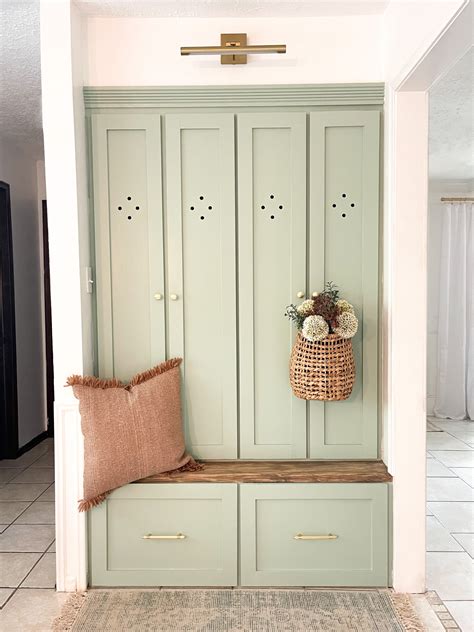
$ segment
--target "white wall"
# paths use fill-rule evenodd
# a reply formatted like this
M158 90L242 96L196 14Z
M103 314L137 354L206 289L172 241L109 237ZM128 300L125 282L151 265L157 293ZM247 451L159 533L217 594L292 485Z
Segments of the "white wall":
M86 85L97 86L254 84L325 83L383 81L380 18L376 16L305 18L232 19L224 18L203 19L199 18L88 18L88 51L86 57ZM220 44L220 32L248 32L248 43L287 43L287 55L254 55L249 57L247 66L221 66L219 57L180 57L180 46Z
M52 0L41 0L41 57L43 122L48 200L54 367L55 371L55 447L56 503L56 551L57 587L59 591L81 591L86 589L86 516L77 512L77 501L82 497L83 447L78 406L70 388L63 388L67 375L91 373L93 353L88 336L92 323L91 295L86 293L83 270L90 263L88 259L90 232L88 226L87 172L85 144L85 122L82 93L82 48L84 39L82 18L74 4Z
M437 349L439 302L440 296L439 287L442 231L443 215L446 204L441 203L440 198L445 197L468 196L473 194L473 181L430 180L429 184L428 217L428 302L427 325L428 329L427 350L427 414L432 415L435 401L438 359Z
M466 4L467 0L392 0L388 5L383 17L383 26L384 76L385 80L396 88L401 82L405 80L443 32L460 9ZM435 73L435 78L439 75Z
M36 159L26 143L21 146L5 140L0 140L0 179L10 184L14 267L16 334L18 394L19 436L19 446L22 447L46 429L46 408L44 388L45 372L43 313L43 289L41 245L42 241L40 216L38 212Z

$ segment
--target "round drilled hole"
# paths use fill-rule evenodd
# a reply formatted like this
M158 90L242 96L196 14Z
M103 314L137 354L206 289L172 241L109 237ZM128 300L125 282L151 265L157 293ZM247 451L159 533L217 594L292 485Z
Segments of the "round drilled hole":
M135 209L138 210L141 208L138 206L136 206Z
M283 205L279 205L279 209L282 210L283 210Z
M127 198L128 202L129 201L132 199L129 195Z
M274 195L272 193L270 196L270 199L274 199Z
M275 217L276 216L272 215L269 217L273 220Z
M263 204L261 207L262 210L265 210L265 206Z
M208 206L208 210L212 210L212 206Z
M352 202L350 206L353 208L355 207L355 204L353 203Z
M206 218L203 216L201 216L200 219L203 220Z
M346 216L346 214L344 213L342 213L342 217L345 218Z
M344 192L342 195L342 198L346 198L346 194Z
M336 208L336 204L332 204L332 207L335 208Z
M199 199L202 200L205 198L202 196L201 195Z
M192 211L196 208L193 206L191 206L190 209Z
M118 210L121 211L122 210L122 206L118 206Z
M133 218L130 216L129 215L127 219L130 220Z

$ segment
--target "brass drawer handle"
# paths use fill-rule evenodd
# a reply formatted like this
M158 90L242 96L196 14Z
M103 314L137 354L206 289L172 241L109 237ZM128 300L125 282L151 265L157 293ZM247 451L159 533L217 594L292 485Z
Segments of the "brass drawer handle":
M338 536L333 534L317 535L307 535L300 533L299 533L294 536L294 539L299 540L334 540L338 538Z
M178 534L170 535L161 535L147 534L142 536L142 539L151 540L182 540L186 538L187 536L181 533L176 533Z

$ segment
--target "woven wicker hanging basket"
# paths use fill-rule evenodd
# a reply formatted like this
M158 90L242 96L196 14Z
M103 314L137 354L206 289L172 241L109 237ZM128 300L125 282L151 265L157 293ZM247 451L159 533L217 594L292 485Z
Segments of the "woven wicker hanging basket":
M342 338L335 334L329 334L325 340L312 342L306 339L299 333L292 350L290 362L290 382L294 393L296 397L307 400L338 401L347 399L351 394L355 379L355 365L351 340Z

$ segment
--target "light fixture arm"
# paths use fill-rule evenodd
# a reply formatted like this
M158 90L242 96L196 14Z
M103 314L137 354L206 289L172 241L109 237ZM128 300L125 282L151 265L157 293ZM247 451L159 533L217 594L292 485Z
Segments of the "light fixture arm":
M197 55L221 55L221 64L247 64L247 54L265 54L278 53L282 54L286 53L286 45L282 44L266 45L247 45L247 34L242 33L238 34L221 34L221 46L205 46L181 47L180 51L182 56Z

